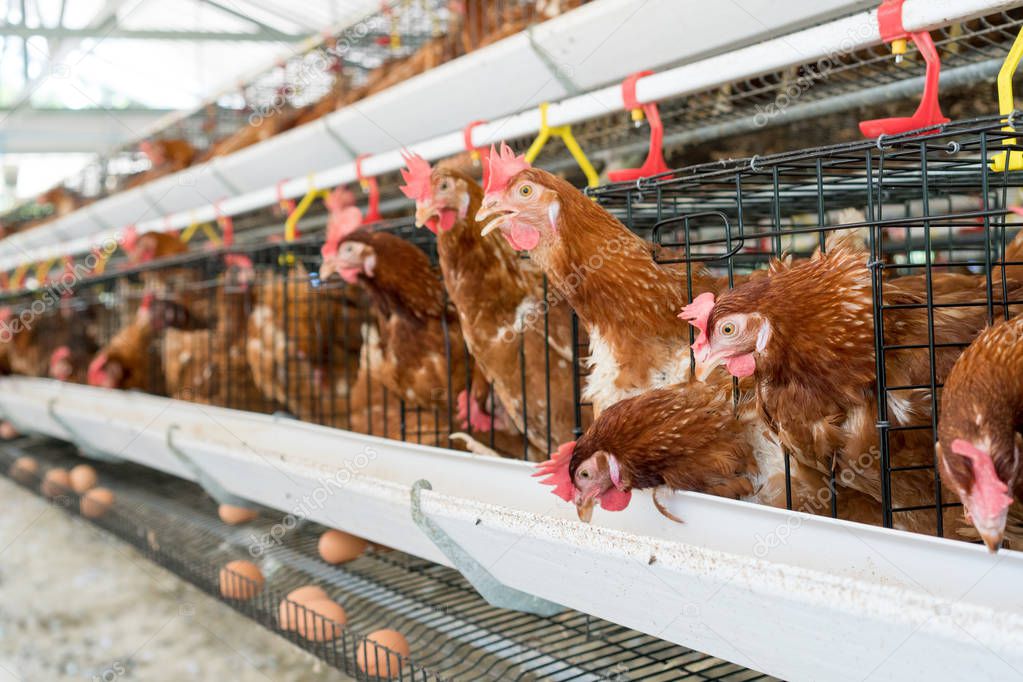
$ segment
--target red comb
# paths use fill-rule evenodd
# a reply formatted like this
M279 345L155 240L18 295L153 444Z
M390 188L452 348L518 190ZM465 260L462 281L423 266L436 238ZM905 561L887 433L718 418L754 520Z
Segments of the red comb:
M522 171L531 167L523 155L516 156L513 151L507 144L502 142L499 154L492 145L489 155L489 174L486 185L485 193L488 195L504 191L513 177Z
M107 380L102 370L106 363L108 358L107 353L103 352L96 355L94 359L90 362L87 375L89 384L93 386L106 386Z
M249 269L255 268L252 259L247 255L235 253L224 254L224 262L227 267L233 267Z
M66 346L61 346L55 349L51 355L50 361L52 365L69 358L71 354L69 347L65 345Z
M154 299L154 293L151 291L144 294L140 305L139 310L149 310Z
M715 304L715 295L710 292L706 292L696 297L690 304L686 306L678 316L681 319L686 320L700 332L697 336L692 346L694 353L700 351L708 345L708 330L709 318Z
M402 150L402 155L408 169L401 169L401 175L406 184L400 187L406 197L418 202L431 200L432 196L431 175L432 169L429 163L419 155Z
M8 306L0 307L0 322L5 322L9 321L13 314L12 308Z
M325 242L321 249L321 255L325 258L336 255L340 244L346 237L359 229L364 221L362 211L355 205L355 197L346 187L337 187L325 200L329 213Z
M551 454L551 459L536 465L537 470L532 476L546 476L540 482L545 485L554 486L552 492L566 501L574 502L576 490L569 473L569 466L576 442L572 441L559 445L557 452Z
M133 252L137 245L138 237L137 228L133 225L129 225L124 231L121 240L121 244L124 250L129 253Z
M952 451L971 460L975 481L970 495L971 503L970 510L971 514L984 518L991 518L999 516L1005 508L1012 504L1013 498L1007 494L1008 485L999 478L991 457L968 441L961 439L957 439L952 442Z

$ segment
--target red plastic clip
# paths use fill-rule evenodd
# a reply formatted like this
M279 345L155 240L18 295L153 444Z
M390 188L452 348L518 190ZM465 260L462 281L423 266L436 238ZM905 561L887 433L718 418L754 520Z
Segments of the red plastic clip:
M136 225L130 225L125 228L121 240L121 245L124 250L129 253L133 252L137 245L138 235Z
M223 246L228 247L233 246L234 233L233 218L228 215L224 215L221 209L221 204L222 200L218 200L213 205L215 213L215 220L221 229Z
M919 129L937 126L951 121L942 113L938 96L941 64L940 58L930 33L926 31L912 33L905 31L902 14L904 0L884 0L877 10L879 30L883 41L888 44L895 44L908 38L914 42L926 62L925 85L921 101L916 111L912 116L870 120L861 122L859 126L861 133L868 138L899 134Z
M381 221L381 216L379 207L380 199L379 187L375 177L365 177L362 172L362 161L372 155L367 153L358 156L355 160L355 167L357 180L362 188L368 195L368 204L363 223L369 223Z
M648 154L646 159L640 168L622 169L607 172L609 179L613 182L629 181L665 173L670 170L663 157L663 124L659 115L659 109L656 103L640 104L636 96L636 86L639 79L652 74L648 69L631 75L622 82L622 96L625 108L633 113L633 119L637 121L645 114L650 126L650 142Z
M286 199L283 195L283 187L290 179L281 179L276 185L277 200L280 207L288 216L295 210L296 202L294 199Z
M465 149L471 156L474 162L478 162L480 164L482 171L481 183L483 187L487 187L489 174L489 148L474 145L472 139L472 131L480 125L487 123L485 120L475 120L466 125L463 131L463 137Z

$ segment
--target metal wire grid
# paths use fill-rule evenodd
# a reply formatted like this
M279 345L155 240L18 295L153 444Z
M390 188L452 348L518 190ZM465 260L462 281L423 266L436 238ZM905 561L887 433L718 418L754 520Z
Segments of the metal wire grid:
M672 130L680 132L683 138L692 138L693 130L708 129L700 141L722 135L709 129L714 126L724 129L727 123L752 118L757 129L767 127L790 106L819 102L924 75L925 65L918 52L912 50L897 64L887 46L883 45L830 54L817 61L736 81L714 89L665 100L659 103L662 120L667 131L664 144L669 152L677 149L680 143L673 142ZM1023 7L937 29L931 32L946 72L960 67L989 62L996 72L1023 24ZM647 126L623 125L628 114L614 114L577 126L576 137L585 148L603 150L627 147L645 142ZM829 134L842 138L859 137L858 131L851 129L845 131L830 130ZM988 103L991 111L997 106L993 89ZM976 115L982 112L969 111L966 115Z
M446 345L447 371L443 405L428 407L411 404L377 378L378 361L369 342L376 328L376 316L363 290L344 283L319 281L321 234L311 233L293 242L238 245L229 251L250 258L253 268L250 281L238 282L230 276L221 252L200 251L139 266L123 261L112 263L105 274L84 279L58 307L45 303L43 317L55 317L71 306L78 313L67 321L70 326L87 325L98 348L106 348L133 320L146 293L155 293L158 327L152 331L144 368L126 379L122 386L189 401L263 413L282 413L301 420L421 444L450 447L449 433L466 429L456 418L458 393L469 390L474 379L467 366L465 375L457 375L452 362L453 348ZM488 431L472 433L485 447L500 448L505 455L530 458L529 429L521 437L500 435L493 425ZM374 225L375 231L389 232L423 249L436 264L436 243L431 234L402 220ZM36 292L4 293L0 298L19 317L52 297L46 287ZM523 395L531 400L533 389L527 389L525 341L519 342L519 372ZM546 433L538 435L551 449L555 445L548 408ZM32 341L47 353L53 350L51 340L34 336ZM550 351L549 347L544 385L550 390ZM445 344L460 344L468 356L464 341L451 335ZM527 400L522 401L522 424L528 424ZM496 397L491 385L490 411L494 413ZM583 427L582 414L577 415L577 430ZM275 333L266 331L271 322Z
M967 346L968 341L940 344L934 342L934 310L944 307L986 308L988 323L1009 317L1019 303L1009 293L1005 267L1018 264L1003 257L1017 219L1012 206L1019 201L1023 177L1019 172L995 173L988 164L995 153L1019 150L1013 131L1003 129L1006 119L990 117L941 126L926 136L908 135L684 169L654 179L597 188L595 197L635 229L664 247L657 257L661 262L684 263L690 275L694 266L705 266L731 281L784 254L802 258L824 247L826 235L837 230L860 230L869 249L875 313L875 354L879 358L877 388L882 476L883 524L890 527L899 514L934 509L937 535L943 535L942 511L959 503L944 502L936 465L900 465L898 448L892 442L900 432L925 431L934 442L942 380L936 373L935 353ZM985 295L967 303L935 303L931 277L944 271L987 275ZM934 505L894 507L890 492L906 471L934 471ZM902 311L925 310L930 328L926 344L897 345L885 335L883 320ZM886 381L885 366L893 355L913 350L928 353L930 381L900 386ZM911 425L895 426L889 422L890 402L915 389L929 392L931 414ZM897 303L886 298L886 284L892 277L921 274L926 279L927 301L920 304Z
M274 532L277 513L265 510L263 519L240 527L225 526L216 519L215 504L193 484L128 464L96 464L102 485L116 493L114 508L94 522L140 549L144 554L273 631L358 679L370 679L352 663L363 642L360 634L384 627L400 630L411 644L414 655L391 678L406 680L555 680L561 682L611 680L716 680L738 682L772 679L754 671L569 610L550 619L488 606L456 571L387 548L373 547L360 558L336 567L319 560L316 547L322 527L301 521L283 534ZM347 627L339 642L309 642L294 631L281 630L277 609L284 594L309 583L322 586L347 611ZM6 472L16 457L30 455L43 465L39 476L17 476L19 482L36 492L44 470L81 463L72 446L45 439L24 439L0 448L0 465ZM227 600L220 595L219 568L229 561L241 558L257 562L266 577L266 587L251 600ZM79 510L78 497L65 490L55 503L71 511Z

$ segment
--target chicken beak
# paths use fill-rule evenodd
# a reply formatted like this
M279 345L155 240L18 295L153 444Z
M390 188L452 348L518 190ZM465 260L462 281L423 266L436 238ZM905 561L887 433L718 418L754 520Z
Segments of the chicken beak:
M417 203L415 215L415 224L417 228L421 228L427 225L428 221L432 218L438 218L439 214L432 201L428 201L421 203Z
M481 207L477 212L475 219L478 224L482 224L489 221L483 228L480 234L484 237L496 230L501 228L509 216L514 215L515 211L505 208L498 197L494 197L486 199Z
M1001 546L1004 535L1008 509L1006 506L998 516L987 518L982 518L975 514L972 514L972 521L989 552L995 554Z
M711 354L707 348L702 350L694 353L695 360L694 373L698 381L705 382L716 367L721 364L723 359L720 354Z
M325 282L334 274L338 272L336 260L334 257L325 257L322 263L319 272L319 277L320 281Z
M577 512L579 520L585 523L590 523L592 518L594 507L596 502L596 498L591 498L577 502Z

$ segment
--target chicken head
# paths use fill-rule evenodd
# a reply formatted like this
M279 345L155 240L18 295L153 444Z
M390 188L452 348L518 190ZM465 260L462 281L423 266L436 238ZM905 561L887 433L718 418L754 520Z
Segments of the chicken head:
M703 382L718 365L723 364L731 375L740 378L751 376L756 371L756 355L764 352L771 337L771 325L765 318L754 312L743 312L739 306L730 305L730 301L726 298L724 305L716 304L714 293L707 292L698 296L678 314L680 318L689 321L698 332L692 347L695 359L695 372L698 379Z

